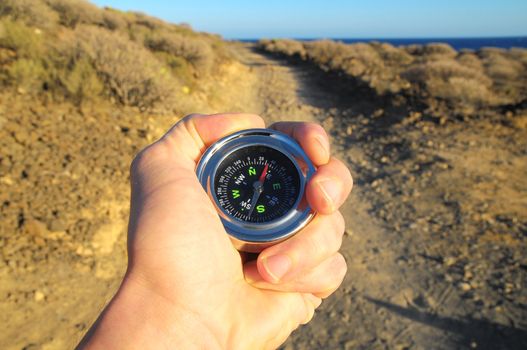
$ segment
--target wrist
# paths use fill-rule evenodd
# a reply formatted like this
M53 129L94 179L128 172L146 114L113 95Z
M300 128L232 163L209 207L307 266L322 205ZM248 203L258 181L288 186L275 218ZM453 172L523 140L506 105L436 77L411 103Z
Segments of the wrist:
M184 307L153 292L150 288L131 276L127 273L118 291L99 318L85 337L79 346L80 349L101 349L120 348L125 349L142 348L170 349L175 348L198 348L217 349L221 348L217 339L211 331L203 324L201 319Z

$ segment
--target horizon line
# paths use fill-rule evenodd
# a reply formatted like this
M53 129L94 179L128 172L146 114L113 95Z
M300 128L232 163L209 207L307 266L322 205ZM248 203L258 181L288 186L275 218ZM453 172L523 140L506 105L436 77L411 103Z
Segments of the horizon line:
M263 36L259 37L247 38L223 38L229 40L246 40L277 39L307 40L317 40L324 39L337 40L341 39L350 40L422 40L445 39L496 39L515 38L519 39L523 38L527 38L527 34L523 35L510 35L488 36L441 36L419 37L374 37L376 36L368 37L330 37L332 36L309 37L278 36L271 37Z

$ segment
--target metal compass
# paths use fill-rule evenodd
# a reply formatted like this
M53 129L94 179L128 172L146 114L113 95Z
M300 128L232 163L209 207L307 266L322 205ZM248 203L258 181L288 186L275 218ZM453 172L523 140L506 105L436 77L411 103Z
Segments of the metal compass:
M270 129L248 129L226 136L210 146L202 156L196 170L199 181L208 194L236 248L248 252L258 252L295 234L312 219L314 213L307 203L304 193L307 182L314 173L316 169L298 143L286 134Z

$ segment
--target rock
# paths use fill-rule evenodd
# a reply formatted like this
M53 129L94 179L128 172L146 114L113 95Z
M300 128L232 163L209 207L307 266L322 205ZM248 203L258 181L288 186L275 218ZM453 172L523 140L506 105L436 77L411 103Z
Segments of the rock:
M41 291L37 290L36 292L35 290L34 296L34 300L38 302L39 302L45 299L45 294Z
M34 219L28 219L24 224L24 230L28 235L36 237L44 237L48 232L46 225L42 222L38 220Z
M53 219L55 220L52 220L49 226L50 231L54 232L65 231L67 227L66 228L66 224L63 221L58 219Z
M471 285L469 283L463 282L461 284L460 282L459 288L460 286L461 290L466 292L472 289Z
M103 225L94 235L92 241L92 247L99 253L104 255L109 254L113 251L114 245L118 238L120 234L124 232L125 226L122 222L115 222L109 224Z

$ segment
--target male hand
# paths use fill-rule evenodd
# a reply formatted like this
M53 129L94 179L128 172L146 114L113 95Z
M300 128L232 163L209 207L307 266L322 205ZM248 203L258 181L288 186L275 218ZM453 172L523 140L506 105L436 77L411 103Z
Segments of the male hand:
M344 230L344 221L338 209L351 191L352 179L348 169L339 161L330 157L328 137L323 129L317 124L280 122L270 127L286 133L296 139L318 169L306 187L307 200L318 215L294 237L261 251L256 261L248 261L233 247L213 205L195 176L196 163L206 148L223 136L244 129L265 127L261 117L248 114L220 114L216 115L190 115L179 122L158 141L144 149L133 162L131 169L132 195L128 238L129 266L120 290L80 345L90 348L138 348L273 349L283 343L294 329L310 320L322 299L332 294L341 283L346 272L346 263L339 251Z

